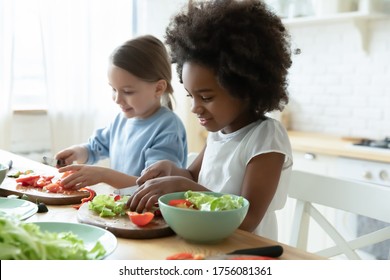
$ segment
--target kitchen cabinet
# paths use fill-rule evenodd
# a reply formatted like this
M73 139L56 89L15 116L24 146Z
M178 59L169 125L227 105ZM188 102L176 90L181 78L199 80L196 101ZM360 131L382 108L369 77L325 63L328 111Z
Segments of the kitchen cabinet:
M335 176L337 172L335 162L336 164L337 157L335 156L328 155L317 153L309 152L293 151L293 158L294 162L293 169L295 169L324 175Z

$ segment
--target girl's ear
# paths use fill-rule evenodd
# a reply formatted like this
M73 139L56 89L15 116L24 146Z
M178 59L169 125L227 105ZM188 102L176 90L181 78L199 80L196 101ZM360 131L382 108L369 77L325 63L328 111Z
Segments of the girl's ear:
M164 79L160 80L156 83L156 88L155 92L157 97L161 97L165 92L167 88L167 84L166 80L162 80Z

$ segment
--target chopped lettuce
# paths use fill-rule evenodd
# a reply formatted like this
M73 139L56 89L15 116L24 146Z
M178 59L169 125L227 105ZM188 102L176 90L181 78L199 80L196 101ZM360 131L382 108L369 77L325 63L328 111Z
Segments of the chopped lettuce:
M105 255L106 251L101 243L97 242L91 250L87 250L84 245L83 241L71 232L65 232L57 233L53 232L41 231L38 225L31 223L26 223L19 220L15 216L0 214L0 259L3 260L87 260L100 259Z
M126 214L126 204L130 196L121 196L119 199L115 200L115 196L110 195L100 194L101 195L96 195L93 200L89 202L89 209L94 211L100 215L102 217L109 217L122 216Z
M201 192L187 191L184 196L189 201L195 205L197 209L205 211L219 211L236 209L241 208L244 204L244 199L240 196L236 197L228 194L225 194L219 197L208 194Z

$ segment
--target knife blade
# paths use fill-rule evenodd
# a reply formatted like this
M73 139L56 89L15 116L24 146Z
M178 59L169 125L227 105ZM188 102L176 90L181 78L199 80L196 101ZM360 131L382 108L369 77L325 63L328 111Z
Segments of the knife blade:
M43 156L43 162L46 166L47 165L54 167L62 167L66 166L65 160L63 159L57 159L45 156Z
M134 185L134 186L127 187L119 189L114 190L114 194L121 195L133 195L136 190L139 186L138 185Z
M283 247L279 245L272 245L274 246L261 247L255 248L241 249L233 251L229 253L226 254L231 255L240 255L238 254L245 255L251 255L262 256L273 257L275 258L281 256L283 253Z
M243 259L248 256L248 259L251 259L250 256L257 257L271 258L275 258L275 259L279 257L283 254L283 247L279 245L274 245L272 246L261 247L253 248L249 248L236 250L225 254L208 256L204 259L211 260L220 260L239 259Z

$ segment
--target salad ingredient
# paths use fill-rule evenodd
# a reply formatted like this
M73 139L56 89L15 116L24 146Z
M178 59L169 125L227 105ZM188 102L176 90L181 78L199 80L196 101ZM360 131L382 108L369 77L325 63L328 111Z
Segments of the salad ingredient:
M18 171L14 173L6 175L8 176L6 177L14 178L18 178L23 175L27 175L35 172L32 170L27 170L25 171Z
M168 204L171 206L182 208L194 208L194 204L188 200L186 199L173 199L175 200L170 200Z
M184 252L180 253L178 253L171 255L166 258L166 260L204 260L205 258L203 254L195 254Z
M5 215L0 215L0 248L1 246L0 257L1 260L37 260L41 259L50 260L67 260L100 259L105 255L106 251L101 243L97 242L93 248L88 251L85 247L83 241L71 232L65 232L57 233L41 231L38 225L31 223L25 223L20 221L13 216Z
M130 196L123 196L119 199L113 196L114 195L99 194L94 197L89 203L89 204L88 208L93 211L97 212L101 217L105 217L124 216L126 213L126 204Z
M188 201L194 204L197 209L204 211L216 211L231 210L240 208L244 205L244 201L242 197L237 197L227 194L225 194L219 197L214 196L203 192L198 192L188 191L183 195Z
M64 172L60 179L55 179L55 176L51 176L39 175L33 173L29 173L26 175L20 176L15 180L18 184L18 186L26 187L30 187L40 189L43 191L53 193L66 193L67 191L63 189L61 181L66 177L73 173L73 171L66 171L68 172Z
M40 177L40 175L27 175L25 176L21 176L16 179L16 182L22 185L23 186L37 186L36 184Z
M96 195L96 192L93 190L89 188L82 188L78 190L81 191L87 191L89 192L89 196L85 198L83 198L81 199L81 203L77 205L73 205L72 207L76 209L78 209L82 206L81 205L87 202L92 200Z
M133 223L138 226L144 226L148 224L153 220L154 216L155 215L151 212L145 212L141 213L128 211L129 212L126 212L132 222Z

